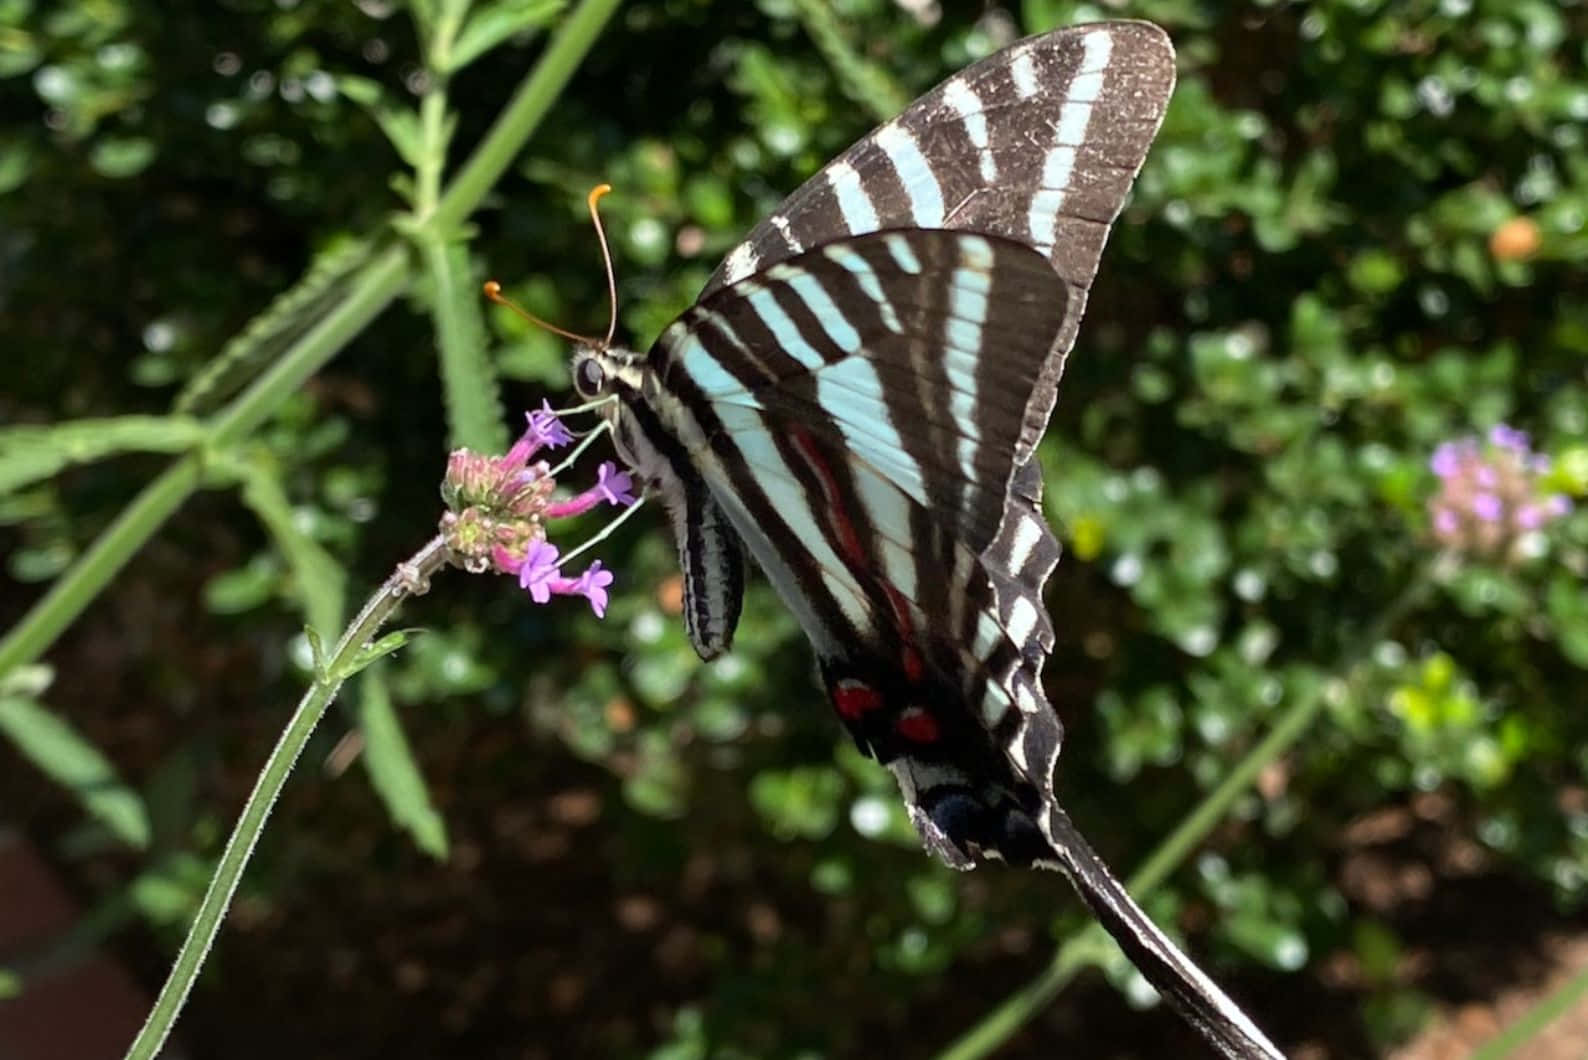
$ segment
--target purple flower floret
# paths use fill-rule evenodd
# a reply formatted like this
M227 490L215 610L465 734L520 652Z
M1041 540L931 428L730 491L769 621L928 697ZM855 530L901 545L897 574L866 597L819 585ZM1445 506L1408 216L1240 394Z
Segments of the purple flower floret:
M542 541L534 543L526 555L518 572L519 585L528 591L533 602L547 603L553 595L584 596L590 603L597 617L604 617L608 602L608 588L615 579L610 571L604 570L600 561L595 561L578 578L568 578L562 575L558 562L558 549L546 542Z
M549 601L555 582L563 580L557 562L559 552L555 546L541 539L530 546L519 567L518 578L520 587L528 591L534 602L543 604Z
M604 501L613 505L626 506L634 504L636 499L632 492L632 477L626 472L620 472L612 462L603 462L598 469L598 482L596 486L567 501L556 502L547 506L547 515L553 518L564 518L582 514Z
M588 599L597 617L604 617L608 602L607 588L612 584L614 577L611 572L603 569L600 561L596 560L576 581L575 591Z
M572 443L572 435L562 423L556 412L550 407L549 401L543 400L542 408L525 414L528 425L526 435L534 437L542 445L555 448Z

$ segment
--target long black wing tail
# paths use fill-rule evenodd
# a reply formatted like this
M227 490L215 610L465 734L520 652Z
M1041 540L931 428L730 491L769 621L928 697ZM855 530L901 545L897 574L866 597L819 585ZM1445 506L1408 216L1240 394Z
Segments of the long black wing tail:
M1183 953L1141 909L1060 807L1050 804L1048 815L1048 835L1062 870L1096 917L1150 984L1229 1060L1284 1060L1284 1056L1237 1005Z

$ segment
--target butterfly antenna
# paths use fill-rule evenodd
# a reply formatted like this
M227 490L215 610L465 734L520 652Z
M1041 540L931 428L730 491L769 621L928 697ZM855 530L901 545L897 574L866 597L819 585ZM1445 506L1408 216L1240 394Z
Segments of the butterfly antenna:
M597 340L562 329L530 313L502 293L500 283L494 279L485 282L483 289L485 296L494 303L504 306L530 323L553 333L579 343L593 346L597 344Z
M600 245L607 279L610 311L608 327L603 348L609 348L615 334L617 311L614 265L598 210L598 201L613 189L610 184L603 183L592 188L587 197L587 203Z

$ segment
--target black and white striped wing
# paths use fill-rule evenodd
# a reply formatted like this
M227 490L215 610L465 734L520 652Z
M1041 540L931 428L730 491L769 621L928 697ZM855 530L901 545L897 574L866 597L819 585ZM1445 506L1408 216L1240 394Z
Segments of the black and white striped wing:
M995 855L1028 863L1043 850L1034 822L1049 786L1062 732L1039 687L1044 652L1030 648L1053 637L1036 583L1020 581L983 557L1006 526L1033 547L1047 528L1009 488L1021 422L1053 337L1067 316L1065 286L1040 254L1006 239L945 231L906 229L840 240L788 260L706 297L668 329L648 356L659 409L728 518L816 646L833 705L861 746L898 771L928 845L956 865Z
M1064 28L1019 42L952 76L840 155L799 188L726 257L705 288L708 293L809 249L846 236L908 226L984 232L1026 244L1046 256L1069 289L1069 310L1051 346L1049 362L1039 378L1015 455L1023 465L1046 427L1064 357L1073 344L1107 236L1158 129L1174 85L1174 52L1166 33L1150 23L1122 21Z

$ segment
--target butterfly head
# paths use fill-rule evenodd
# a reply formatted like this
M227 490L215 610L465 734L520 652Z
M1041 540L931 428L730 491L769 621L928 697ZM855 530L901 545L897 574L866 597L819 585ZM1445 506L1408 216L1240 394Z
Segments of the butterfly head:
M570 363L570 370L575 390L584 401L594 401L620 394L626 389L639 390L643 376L643 366L639 355L625 348L580 344L575 350Z

